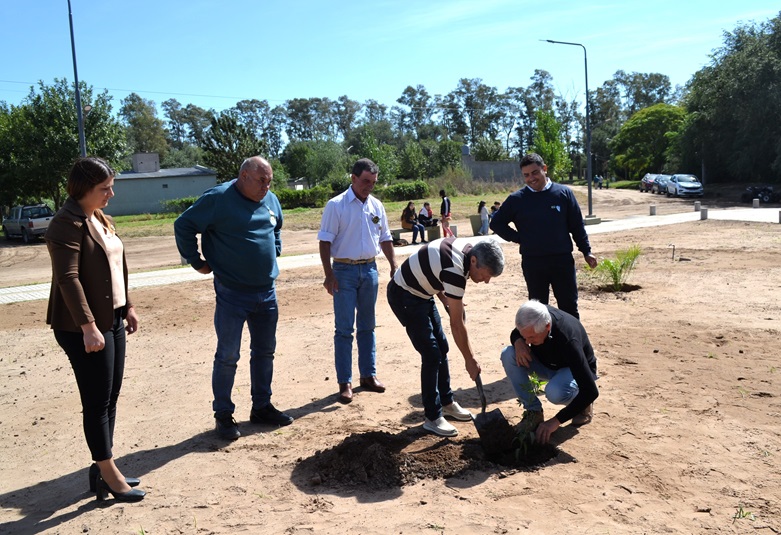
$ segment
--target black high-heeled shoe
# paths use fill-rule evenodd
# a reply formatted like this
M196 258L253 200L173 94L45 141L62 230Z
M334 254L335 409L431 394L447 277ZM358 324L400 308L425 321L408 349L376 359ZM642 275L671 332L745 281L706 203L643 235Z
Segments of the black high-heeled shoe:
M104 501L109 493L113 496L116 501L125 502L136 502L140 501L145 497L146 493L145 491L138 489L131 489L130 491L123 493L114 492L103 479L100 475L99 475L96 486L96 495L97 501Z
M93 463L89 469L89 488L91 492L96 492L97 484L97 480L100 474L100 471L98 465ZM140 479L136 478L130 478L126 477L125 480L127 484L131 487L137 487L140 483Z

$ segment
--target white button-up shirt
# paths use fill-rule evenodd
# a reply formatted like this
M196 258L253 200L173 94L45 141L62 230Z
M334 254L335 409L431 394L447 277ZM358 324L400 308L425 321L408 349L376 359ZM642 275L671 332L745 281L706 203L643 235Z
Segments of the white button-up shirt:
M392 240L386 213L383 204L370 194L364 203L355 196L351 186L346 191L330 200L324 210L317 239L331 243L331 257L336 258L344 258L354 260L368 259L379 255L381 251L380 243Z

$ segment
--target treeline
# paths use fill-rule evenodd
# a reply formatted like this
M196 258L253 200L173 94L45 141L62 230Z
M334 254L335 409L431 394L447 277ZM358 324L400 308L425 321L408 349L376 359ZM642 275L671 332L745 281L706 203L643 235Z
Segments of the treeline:
M276 106L263 99L244 100L221 112L169 99L158 105L134 93L122 100L116 114L107 92L97 93L84 82L80 87L82 104L92 106L84 121L88 153L102 155L120 169L127 169L133 152L158 152L163 168L205 165L216 170L221 181L234 177L244 157L263 153L273 162L278 190L292 177L310 187L343 182L350 165L357 157L370 157L381 166L381 180L388 185L400 180L428 180L459 166L462 144L468 144L477 160L513 159L532 149L543 154L556 179L582 177L586 166L584 109L577 98L557 93L550 73L537 69L526 87L508 87L503 92L476 79L462 78L455 89L444 95L432 94L422 85L408 86L391 107L374 100L359 102L348 98L294 98ZM777 181L781 170L781 16L765 22L742 25L724 36L724 45L713 54L711 63L696 73L685 88L672 88L668 76L657 73L627 73L620 70L590 94L591 149L594 174L635 179L647 172L704 172L706 181ZM61 204L66 172L79 149L73 85L58 79L51 85L40 82L18 107L0 101L0 205L45 197Z

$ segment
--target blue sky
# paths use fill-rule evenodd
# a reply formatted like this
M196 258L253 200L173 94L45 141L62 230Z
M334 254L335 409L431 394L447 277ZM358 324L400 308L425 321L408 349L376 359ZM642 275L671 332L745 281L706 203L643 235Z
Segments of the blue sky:
M159 104L169 98L221 111L242 99L267 99L272 106L296 97L349 97L362 103L371 98L391 107L407 85L424 85L430 94L445 94L456 88L459 78L478 78L502 91L511 86L528 86L535 69L549 70L559 93L582 101L585 87L582 49L540 42L541 38L583 43L588 49L589 87L593 91L619 70L668 74L673 85L684 85L722 43L723 31L732 31L739 22L764 21L779 14L778 3L765 0L717 1L711 0L675 0L602 2L519 0L378 0L321 2L300 0L134 0L71 0L80 79L100 90L108 88L116 111L121 100L132 91ZM18 105L38 80L51 84L55 77L73 80L67 0L0 0L0 100Z

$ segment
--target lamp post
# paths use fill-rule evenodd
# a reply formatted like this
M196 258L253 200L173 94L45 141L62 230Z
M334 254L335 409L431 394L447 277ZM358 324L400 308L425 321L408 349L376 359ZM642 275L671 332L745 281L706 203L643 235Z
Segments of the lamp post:
M588 81L587 50L585 46L579 43L567 42L546 39L542 41L554 44L561 44L565 45L578 46L582 48L584 52L585 80L586 110L586 147L587 163L586 176L588 191L588 218L594 217L592 207L592 166L591 143L590 116Z
M86 143L85 139L83 115L82 110L77 67L75 43L72 17L71 2L68 0L68 4L70 31L71 42L75 84L75 95L77 116L80 153L81 157L86 157Z

